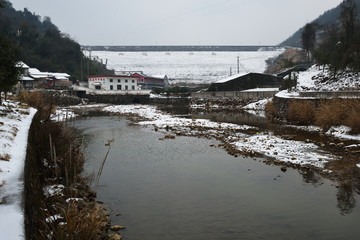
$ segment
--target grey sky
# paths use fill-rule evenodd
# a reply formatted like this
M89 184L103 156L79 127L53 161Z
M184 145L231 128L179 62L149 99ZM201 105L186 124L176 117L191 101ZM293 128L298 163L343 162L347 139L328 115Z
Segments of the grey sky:
M220 45L274 45L280 43L305 24L313 20L326 11L339 5L343 0L100 0L10 0L16 10L22 10L26 7L30 11L42 16L49 16L54 24L58 26L61 31L67 33L81 44L86 45Z

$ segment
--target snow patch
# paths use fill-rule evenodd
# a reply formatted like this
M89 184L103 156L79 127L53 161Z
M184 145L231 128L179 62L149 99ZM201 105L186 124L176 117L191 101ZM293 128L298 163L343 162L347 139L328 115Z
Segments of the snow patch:
M64 188L64 185L59 184L57 185L46 186L43 188L43 192L46 197L49 197L57 195L63 196L62 190L63 192Z
M326 155L320 152L318 147L314 144L291 140L287 140L274 136L270 134L266 135L265 134L261 135L256 135L245 138L238 141L234 142L234 144L240 151L249 152L256 152L261 153L268 157L270 157L283 162L286 162L303 166L304 165L309 165L314 166L320 168L324 168L327 162L333 158L329 155Z

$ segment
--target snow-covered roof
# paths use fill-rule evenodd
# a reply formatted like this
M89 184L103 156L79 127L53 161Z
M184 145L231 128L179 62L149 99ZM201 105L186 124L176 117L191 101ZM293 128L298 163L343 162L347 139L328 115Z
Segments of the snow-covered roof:
M235 79L246 75L250 73L244 72L234 75L231 76L224 79L221 79L214 82L215 83L224 83Z
M58 73L46 72L42 72L35 68L30 68L29 71L29 75L34 78L43 78L54 77L59 80L69 80L67 79L71 76L69 74L65 73Z
M21 75L20 80L25 81L32 81L35 80L31 77L23 75Z
M18 61L20 62L17 62L15 66L18 68L28 68L26 69L31 68L23 62L22 61Z
M163 79L167 79L167 75L153 75L153 77Z
M279 91L279 88L256 88L252 89L245 90L242 92L266 92Z

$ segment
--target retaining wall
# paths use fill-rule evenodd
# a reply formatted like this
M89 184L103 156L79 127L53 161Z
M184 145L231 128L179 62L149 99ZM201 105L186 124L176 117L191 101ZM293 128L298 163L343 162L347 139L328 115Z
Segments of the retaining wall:
M192 93L191 97L194 98L214 99L217 98L227 98L236 99L234 98L247 99L256 100L273 97L279 91L258 91L254 92L234 91L215 91L211 92Z
M114 104L132 104L136 103L143 104L148 104L150 101L149 95L133 95L129 94L125 95L99 95L87 94L83 97L88 98L89 102L103 103Z

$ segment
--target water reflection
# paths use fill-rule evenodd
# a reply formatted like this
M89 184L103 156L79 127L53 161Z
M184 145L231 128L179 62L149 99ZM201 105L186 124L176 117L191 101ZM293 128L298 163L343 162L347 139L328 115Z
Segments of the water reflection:
M158 140L162 135L149 129L131 126L122 117L93 117L77 121L76 126L80 131L89 147L84 150L87 161L87 170L97 169L106 151L104 144L109 139L115 138L109 157L104 167L98 191L98 199L109 205L109 209L115 209L121 216L112 215L113 224L123 224L128 228L122 235L128 239L207 239L290 239L356 239L358 235L358 223L360 219L360 209L352 204L352 210L345 217L339 214L336 205L336 201L349 205L356 202L347 197L346 192L340 194L342 201L338 200L337 189L314 172L304 172L290 169L283 173L278 166L263 164L248 158L235 158L227 154L223 149L208 147L212 140L184 137L163 141ZM352 195L356 201L358 196Z
M356 202L357 204L354 194L353 187L351 183L341 183L338 189L337 195L337 199L338 203L337 206L339 209L342 215L350 214L356 206Z

